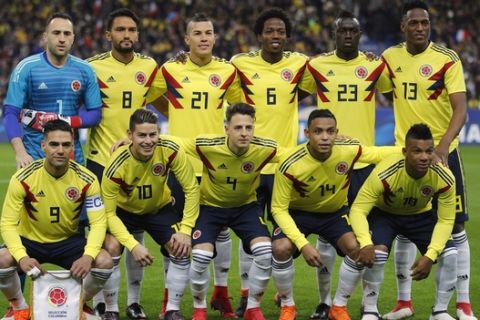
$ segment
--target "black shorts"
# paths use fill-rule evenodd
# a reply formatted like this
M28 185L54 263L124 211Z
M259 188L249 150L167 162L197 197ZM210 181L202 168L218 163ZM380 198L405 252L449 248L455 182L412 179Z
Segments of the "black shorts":
M259 205L261 210L261 214L262 218L266 215L267 219L272 222L273 222L271 211L271 202L273 190L274 174L260 174L260 182L259 186L256 191L257 195L257 201Z
M372 164L368 166L360 169L353 169L348 193L348 203L350 207L351 207L359 191L363 184L375 167L376 166Z
M192 245L203 243L210 243L214 245L218 235L224 227L230 227L242 241L245 252L251 253L250 246L250 241L258 237L270 237L269 231L262 218L260 212L261 210L257 202L254 202L243 206L232 208L222 208L202 205L200 208L200 214L198 218L192 234Z

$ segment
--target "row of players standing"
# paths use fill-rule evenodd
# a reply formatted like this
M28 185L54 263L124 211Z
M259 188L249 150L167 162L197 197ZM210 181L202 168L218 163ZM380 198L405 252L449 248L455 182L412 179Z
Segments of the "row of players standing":
M87 166L97 173L107 164L110 146L118 137L123 136L127 128L125 119L136 107L146 105L145 95L154 80L154 87L166 89L169 102L169 125L171 135L193 137L201 133L221 133L224 115L221 107L222 101L232 95L236 71L241 81L242 92L240 99L256 107L256 132L259 136L275 138L282 147L295 146L298 129L297 103L304 95L303 89L308 92L316 89L320 105L332 109L338 119L340 132L358 138L366 145L373 144L375 86L385 92L389 87L382 88L382 74L387 65L389 75L399 93L395 91L396 139L403 146L405 132L412 123L430 121L438 151L444 162L450 143L456 150L455 138L464 120L465 110L461 100L464 92L457 82L463 82L460 62L453 52L428 41L428 15L424 7L407 9L402 26L408 43L398 47L396 54L408 55L416 64L400 64L397 58L388 58L393 49L384 54L386 64L381 61L369 61L358 51L359 27L358 22L353 16L343 15L336 23L337 51L313 59L306 65L307 58L300 54L283 51L292 27L284 12L275 10L267 11L258 18L255 31L262 45L262 50L237 56L231 59L237 70L229 63L212 57L214 34L212 23L200 16L193 19L187 28L186 41L190 49L190 55L185 65L168 62L158 70L152 59L133 53L133 45L138 40L137 19L132 15L123 13L112 19L108 25L107 37L112 41L112 51L89 59L96 72L103 100L103 120L91 129ZM76 107L70 113L62 110L64 101L56 98L58 110L42 109L35 111L48 111L65 116L74 127L95 125L95 121L88 109L97 109L94 101L84 99L87 111L76 117ZM328 279L333 263L332 249L319 239L324 267L321 273L321 305L331 305L329 285L325 285L325 269ZM222 232L218 240L227 246L223 251L222 244L216 243L217 252L226 252L216 269L223 273L228 269L229 237L228 232ZM226 291L226 275L216 281L219 298L215 301L224 313L232 313L232 308L224 303L228 298ZM31 130L39 129L46 120L55 115L30 112L26 118ZM408 107L410 101L414 106L425 102L431 105L438 102L439 110L413 108L414 112L404 112L402 103ZM468 295L468 277L458 277L465 282L459 291L459 302L469 306ZM89 84L76 83L69 77L66 83L78 97ZM261 181L271 191L273 175L272 171L262 171ZM47 61L48 54L58 49L66 55L70 43L63 47L52 44L43 57ZM17 153L17 162L21 167L31 160L21 149ZM436 83L431 101L422 86L429 86ZM42 79L31 86L41 91L48 84ZM7 98L7 116L12 110L8 107L24 107ZM420 59L421 54L440 54L436 59ZM463 230L458 230L460 243L467 244ZM360 185L372 167L353 172L368 172L359 180ZM413 14L426 14L427 23L416 16L409 17ZM118 312L118 306L107 306L109 312ZM17 145L19 136L10 137L13 145ZM352 181L351 193L355 194L358 189ZM408 274L409 263L404 262L404 273ZM409 44L419 55L410 55ZM413 74L425 83L412 81ZM248 274L249 264L244 264L244 274ZM32 143L27 150L39 149ZM438 65L429 65L426 61L436 61ZM442 117L431 116L437 110ZM426 111L426 118L416 113ZM242 285L245 296L248 284ZM466 208L463 200L458 207ZM439 81L445 79L445 88ZM69 56L64 62L75 59ZM410 297L398 299L408 301ZM357 117L365 118L358 122Z

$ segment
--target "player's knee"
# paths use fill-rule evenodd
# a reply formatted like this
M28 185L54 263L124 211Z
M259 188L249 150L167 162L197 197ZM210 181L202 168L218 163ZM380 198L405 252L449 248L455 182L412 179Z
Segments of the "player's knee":
M111 235L108 234L106 237L104 242L103 247L112 257L119 256L122 254L122 250L123 248L117 239Z
M13 257L8 250L9 249L3 248L1 249L0 250L0 268L2 269L9 268L15 265L15 262Z
M465 228L464 222L455 222L452 232L452 234L454 234L462 232L466 229Z
M281 238L283 239L278 239L273 241L272 244L273 256L276 260L280 261L284 261L287 260L293 255L294 247L291 241L287 238Z
M106 250L102 249L95 259L94 267L100 269L109 269L113 268L113 261L111 256Z

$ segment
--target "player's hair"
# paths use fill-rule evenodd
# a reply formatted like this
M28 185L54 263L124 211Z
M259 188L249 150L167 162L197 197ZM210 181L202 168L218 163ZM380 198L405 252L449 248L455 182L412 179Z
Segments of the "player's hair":
M49 25L53 19L57 18L66 19L64 20L69 20L72 24L73 26L73 21L72 17L68 14L67 13L55 12L48 17L45 28L48 28Z
M433 140L433 136L430 129L427 125L423 123L418 123L420 124L415 124L410 127L406 135L406 137L405 141L410 140L408 139L427 140Z
M68 132L73 135L73 132L71 127L70 124L63 120L59 119L54 119L56 120L51 120L45 123L43 127L43 133L45 138L47 136L49 132L56 131L63 131Z
M350 11L346 10L341 10L336 19L334 24L335 30L337 29L340 22L344 19L350 19L354 20L359 24L358 20L354 14Z
M428 12L428 6L424 1L418 0L411 0L413 1L408 1L404 4L402 12L402 19L405 19L408 12L409 11L417 8L422 9Z
M254 32L256 36L262 34L264 27L266 21L272 18L277 18L283 21L285 25L287 38L291 36L292 28L292 24L291 20L287 14L283 9L276 7L272 7L261 12L257 18L254 25Z
M312 121L317 118L328 118L332 119L336 121L335 115L328 109L314 109L310 114L308 118L307 125L307 127L309 127Z
M255 108L248 104L244 103L236 103L227 107L226 112L226 122L230 122L233 116L233 115L237 114L248 115L255 119L255 112L256 114Z
M140 20L138 16L134 12L127 8L120 8L113 11L108 15L106 25L106 29L110 32L113 25L113 23L114 19L118 17L128 17L132 19L137 25L138 26L140 22Z
M190 23L197 22L211 22L213 26L213 22L211 18L204 13L202 12L198 12L200 13L195 13L192 17L188 19L186 25L185 29L188 30L188 25L189 27Z
M158 119L157 115L153 112L147 109L138 109L130 116L129 127L130 131L134 131L136 125L145 123L156 124L158 123Z

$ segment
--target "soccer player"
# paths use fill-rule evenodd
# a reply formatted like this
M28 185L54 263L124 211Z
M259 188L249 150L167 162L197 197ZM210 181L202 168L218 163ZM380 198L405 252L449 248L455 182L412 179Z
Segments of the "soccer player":
M327 108L333 112L338 122L338 129L340 134L349 136L359 140L362 145L371 146L375 144L375 93L377 89L384 91L389 88L389 80L384 61L371 59L365 54L359 51L359 42L361 34L360 23L351 12L343 11L339 15L334 24L334 32L336 47L335 51L323 54L311 59L308 63L304 78L304 89L310 92L316 92L318 107ZM310 319L326 320L328 316L328 311L331 304L330 283L336 255L335 249L320 237L317 241L317 248L322 256L322 267L317 269L317 276L320 301ZM348 194L348 204L352 204L359 189L375 165L357 162L352 173Z
M87 60L95 71L102 95L103 107L103 116L99 125L90 128L87 140L87 167L96 174L97 178L101 181L105 165L110 157L110 149L115 142L124 137L128 129L128 120L135 110L146 106L146 95L158 70L158 66L154 59L135 52L134 49L139 39L138 25L140 21L139 17L129 9L121 8L110 13L106 22L106 38L111 44L111 50L97 55ZM128 298L126 314L130 319L143 319L147 316L139 303L140 299L141 281L143 277L143 269L132 258L128 250L126 256ZM113 257L114 265L114 272L104 287L103 293L99 293L94 299L94 305L99 316L106 312L118 315L118 289L120 280L119 257ZM139 242L143 242L143 232L133 234Z
M347 300L361 276L363 269L363 265L356 263L359 247L348 221L347 195L352 170L357 161L375 163L380 161L384 153L393 152L391 148L381 150L374 147L363 147L356 141L335 140L338 133L335 116L327 109L317 109L310 113L305 131L308 142L299 146L287 154L280 163L275 174L272 202L272 214L276 224L273 234L273 249L272 276L281 299L280 320L293 320L296 316L296 307L293 299L292 286L294 270L292 257L296 257L301 253L310 266L320 267L322 263L321 255L315 247L310 244L306 238L311 232L320 235L346 256L340 268L339 285L328 316L332 320L349 320L350 318L346 309Z
M241 101L256 107L256 119L255 130L257 135L271 138L276 140L280 146L290 148L296 146L298 135L298 101L310 94L298 89L300 88L308 57L299 53L284 50L292 32L292 23L286 12L279 8L271 8L261 12L254 24L254 32L261 46L260 50L235 55L231 60L237 69L239 74L242 88ZM263 217L266 210L267 216L271 220L271 199L275 164L267 164L262 171L257 195ZM239 306L236 311L237 316L243 316L247 304L248 290L248 273L253 257L245 253L240 243L239 254L241 281L241 298Z
M145 109L137 109L130 118L128 137L131 143L116 150L106 166L101 186L107 214L109 233L104 244L114 257L120 257L123 246L132 252L136 262L144 266L152 263L153 258L144 247L130 234L142 229L149 233L156 243L160 245L163 253L169 256L170 260L166 281L169 293L165 316L166 320L184 319L180 312L181 297L188 282L189 257L191 245L191 231L195 224L199 208L199 187L192 167L183 150L167 136L159 137L158 118L153 112ZM171 193L166 183L170 169L174 172L185 193L185 208L182 215L173 209Z
M74 128L90 127L98 124L101 118L101 108L102 104L99 90L93 70L86 62L69 54L74 41L74 33L72 20L69 15L61 13L55 13L48 19L43 37L46 48L44 52L26 58L20 62L11 74L5 103L4 116L4 123L7 135L15 153L17 168L25 167L34 160L45 157L41 146L43 125L50 120L60 118L66 121ZM83 164L84 160L80 143L77 134L75 134L74 158L78 163ZM18 121L19 117L23 121L23 139L22 129ZM79 107L83 101L83 109Z
M387 64L392 83L395 121L395 139L397 145L405 146L405 134L412 124L426 122L432 131L435 145L434 161L439 161L450 168L456 179L456 219L452 234L453 239L458 250L457 269L457 317L462 320L476 319L471 310L469 294L470 262L470 251L464 224L468 219L464 176L457 137L466 119L466 91L461 61L455 52L429 40L431 28L427 4L420 1L406 3L403 12L401 27L406 41L383 52L383 58ZM397 306L384 318L391 319L401 319L414 313L411 298L411 280L409 270L415 256L415 247L403 237L395 245L398 297Z
M68 160L74 146L72 127L63 120L56 119L44 124L44 136L41 146L46 158L37 160L14 174L9 183L0 222L0 231L6 246L0 250L0 290L13 307L15 319L29 319L30 312L22 293L17 269L33 277L37 276L45 272L40 264L49 262L70 270L73 277L84 279L84 301L91 299L95 293L99 291L112 272L113 263L109 254L101 248L107 226L105 211L100 192L100 187L95 175L76 162ZM90 231L87 238L78 232L80 212L84 204L90 223Z
M190 52L184 65L173 60L169 61L162 65L154 81L151 94L165 94L168 100L168 110L164 110L168 115L169 134L180 137L193 138L200 134L223 134L224 107L224 101L235 102L238 98L240 89L235 68L230 62L213 56L212 50L215 43L215 34L212 21L202 13L197 13L188 22L186 28L185 42L189 48ZM212 307L219 310L224 317L230 318L235 317L228 295L227 286L228 271L230 267L231 241L228 229L222 231L216 244L217 256L214 260L215 280L215 288L211 302ZM184 196L180 187L173 176L168 180L175 200L175 208L183 211ZM202 176L202 163L197 159L191 158L197 177Z
M403 155L395 155L380 162L361 188L350 211L350 222L361 247L358 262L373 266L365 271L363 301L364 310L362 320L373 320L380 319L377 307L380 287L383 280L384 269L392 243L396 235L401 234L415 243L422 255L412 266L411 275L414 280L422 280L428 276L434 262L438 260L436 283L437 290L435 303L429 320L455 320L447 313L448 303L453 293L456 281L456 270L457 250L450 238L455 218L455 179L451 171L440 163L433 165L434 141L430 130L426 124L416 124L409 129L406 135ZM433 211L431 201L434 196L438 196L438 212Z
M203 172L200 187L201 193L200 214L193 232L192 264L190 270L190 276L194 306L193 320L207 320L206 297L209 281L209 264L214 255L217 236L223 228L230 227L241 239L246 251L253 255L253 262L249 271L250 279L250 290L244 319L265 319L260 308L260 300L266 288L271 272L271 242L268 230L262 218L261 209L256 200L256 192L259 182L259 176L263 167L274 158L277 152L277 146L275 141L254 136L255 108L247 104L239 103L228 106L226 112L225 135L199 135L188 149L203 161Z

